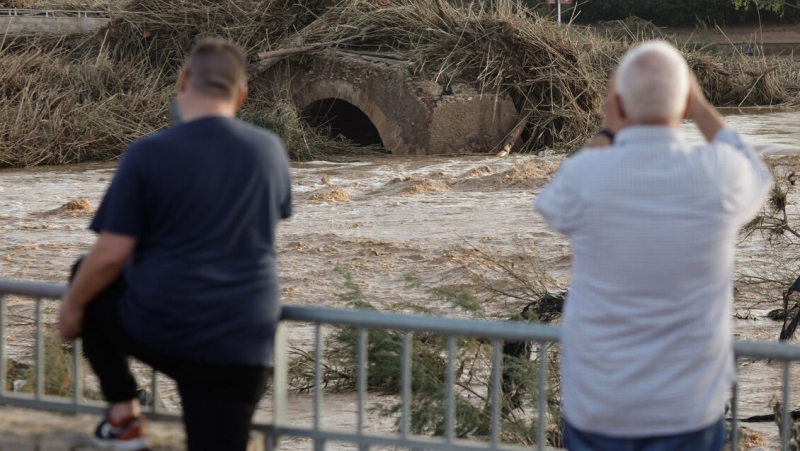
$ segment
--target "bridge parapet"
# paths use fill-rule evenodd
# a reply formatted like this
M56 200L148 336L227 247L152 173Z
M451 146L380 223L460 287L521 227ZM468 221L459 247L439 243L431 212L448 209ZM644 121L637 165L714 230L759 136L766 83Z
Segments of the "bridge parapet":
M413 75L413 64L387 55L358 53L329 50L295 59L290 62L292 77L291 90L296 104L308 114L314 115L314 106L324 102L346 102L358 108L369 120L376 130L384 147L391 153L401 155L422 155L473 152L487 152L499 146L518 121L518 114L511 99L504 95L482 94L466 84L443 85L437 82L417 79Z

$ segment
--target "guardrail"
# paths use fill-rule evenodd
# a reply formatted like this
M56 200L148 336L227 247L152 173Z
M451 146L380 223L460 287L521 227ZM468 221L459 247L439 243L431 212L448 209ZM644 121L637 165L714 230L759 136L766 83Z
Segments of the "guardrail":
M501 443L500 436L500 390L490 390L491 420L488 442L459 440L454 437L455 408L454 404L456 337L479 337L492 342L491 387L501 387L502 341L526 341L539 343L537 385L538 393L547 393L547 370L546 345L560 341L560 328L541 324L463 320L426 316L306 307L284 306L276 339L273 417L273 424L255 424L253 428L265 433L265 449L272 449L278 436L304 437L313 440L315 450L323 450L327 441L352 443L365 450L372 446L387 446L416 449L451 450L515 450L530 449ZM44 391L44 299L59 299L67 287L61 285L8 281L0 280L0 375L4 376L0 389L0 404L68 412L104 413L104 404L81 399L81 341L76 339L72 348L72 395L71 399L46 396ZM357 331L357 375L356 380L357 422L354 434L321 428L323 346L321 329L323 325L355 327ZM369 328L402 331L400 390L400 434L369 434L364 431L367 388L367 341ZM409 433L412 365L412 336L414 332L434 333L447 337L445 388L445 423L443 437L424 437ZM6 388L6 294L34 298L35 344L35 387L32 396L9 392ZM313 423L311 427L291 427L286 422L288 357L285 325L290 322L309 323L315 326L314 353ZM783 361L781 440L783 450L789 449L789 368L791 362L800 360L800 346L771 342L735 341L734 348L737 357L767 358ZM155 402L144 410L155 420L180 421L177 414L162 411L159 407L156 375L153 371L151 388ZM538 451L544 449L546 429L546 396L538 396L536 442ZM738 450L737 421L738 390L734 385L732 401L732 424L731 449Z
M110 18L110 13L103 11L81 10L66 10L44 9L36 9L0 8L0 16L23 17L71 17L86 18L90 17L95 18Z

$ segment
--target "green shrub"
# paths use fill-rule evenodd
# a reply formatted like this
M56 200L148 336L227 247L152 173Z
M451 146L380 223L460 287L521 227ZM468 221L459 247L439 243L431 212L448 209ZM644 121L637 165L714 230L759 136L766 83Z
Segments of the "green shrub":
M45 329L44 338L44 394L49 396L66 397L71 397L73 393L73 362L71 348L62 345L55 329L49 327ZM34 393L36 384L35 371L35 366L25 364L8 359L7 363L6 388L11 390L15 381L26 381L18 391L22 393ZM100 392L94 389L84 387L83 397L87 399L102 399Z
M759 20L794 22L800 17L800 10L792 7L786 7L781 10L763 10L759 11L754 7L737 7L732 0L707 0L700 2L692 0L576 0L575 8L579 14L576 20L581 23L591 23L604 20L622 20L633 14L658 25L679 26L694 26L701 22L707 24L732 24ZM564 17L570 17L572 13L572 7L564 11Z

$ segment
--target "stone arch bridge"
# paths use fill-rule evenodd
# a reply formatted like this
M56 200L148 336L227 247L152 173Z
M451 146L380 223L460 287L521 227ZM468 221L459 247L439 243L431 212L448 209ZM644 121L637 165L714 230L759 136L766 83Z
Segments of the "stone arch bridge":
M317 124L327 124L334 133L339 133L359 144L382 144L387 151L399 155L427 155L497 151L502 147L519 121L518 113L509 96L482 94L471 87L463 84L448 85L431 81L422 81L413 77L411 63L380 54L353 53L339 50L327 49L290 59L277 73L272 71L266 76L289 77L291 96L306 118Z

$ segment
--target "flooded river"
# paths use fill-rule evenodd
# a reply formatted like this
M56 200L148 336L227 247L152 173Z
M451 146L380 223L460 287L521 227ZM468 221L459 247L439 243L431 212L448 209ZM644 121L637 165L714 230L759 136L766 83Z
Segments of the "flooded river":
M298 164L293 166L295 216L278 227L278 251L285 304L344 307L335 295L343 279L336 267L348 272L375 304L386 307L400 300L414 300L426 296L419 290L408 290L407 275L429 286L468 285L467 269L479 263L482 253L506 261L533 259L552 279L553 288L569 285L570 251L565 238L547 229L531 205L538 192L545 186L563 158L556 156L503 156L403 158L379 156L355 158L348 162L318 162ZM71 262L87 251L95 236L85 229L114 172L114 163L0 171L0 278L65 282ZM727 122L745 135L774 166L779 178L798 168L795 153L800 151L800 112L783 113L728 115ZM780 365L759 361L741 361L742 416L771 413L770 402L779 397ZM755 296L743 290L736 309L748 313L736 321L736 335L741 338L774 340L781 326L763 316L778 305L753 305ZM781 257L758 236L741 242L736 257L740 268ZM308 398L298 397L292 408L293 422L308 424ZM325 405L332 413L353 411L352 399L342 394ZM301 346L309 345L309 328L294 326L289 339ZM753 427L772 443L760 449L772 449L778 434L774 425L764 424ZM331 415L331 427L353 426L354 418ZM686 140L699 142L702 138L693 125L685 125ZM797 192L789 192L790 214L797 220ZM10 353L24 355L24 346L9 336ZM373 429L390 430L391 423L374 418ZM793 370L793 386L800 387L800 370Z

